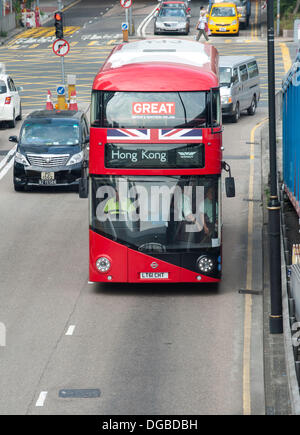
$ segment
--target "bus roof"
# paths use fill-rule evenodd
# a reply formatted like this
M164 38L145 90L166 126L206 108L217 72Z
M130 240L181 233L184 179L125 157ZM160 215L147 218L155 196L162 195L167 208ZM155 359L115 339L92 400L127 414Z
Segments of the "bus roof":
M152 39L117 45L112 51L96 77L93 86L93 90L126 91L192 91L207 90L218 85L218 52L214 46L193 41L174 39Z

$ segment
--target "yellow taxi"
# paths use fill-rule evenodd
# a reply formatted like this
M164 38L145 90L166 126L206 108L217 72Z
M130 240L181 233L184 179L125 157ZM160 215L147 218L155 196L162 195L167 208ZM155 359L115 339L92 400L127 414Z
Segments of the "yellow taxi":
M211 34L232 34L239 35L239 22L240 14L238 14L236 6L234 3L226 2L221 3L214 3L211 8L210 12L207 17L208 19L208 27L210 30Z

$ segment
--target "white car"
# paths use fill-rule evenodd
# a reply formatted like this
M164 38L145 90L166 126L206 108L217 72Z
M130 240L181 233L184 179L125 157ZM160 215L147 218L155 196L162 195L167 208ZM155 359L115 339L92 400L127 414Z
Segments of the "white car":
M23 88L16 88L12 78L6 74L0 74L0 122L7 121L10 128L14 128L16 124L16 120L22 120L22 115L21 98L19 93Z

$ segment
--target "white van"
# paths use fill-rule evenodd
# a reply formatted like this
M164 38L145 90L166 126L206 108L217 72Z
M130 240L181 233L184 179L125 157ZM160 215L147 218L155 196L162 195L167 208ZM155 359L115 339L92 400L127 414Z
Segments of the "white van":
M220 56L219 62L220 88L222 111L223 117L227 116L231 118L232 122L238 122L238 120L242 111L246 110L250 116L255 114L257 105L260 98L260 82L258 66L255 58L246 56Z

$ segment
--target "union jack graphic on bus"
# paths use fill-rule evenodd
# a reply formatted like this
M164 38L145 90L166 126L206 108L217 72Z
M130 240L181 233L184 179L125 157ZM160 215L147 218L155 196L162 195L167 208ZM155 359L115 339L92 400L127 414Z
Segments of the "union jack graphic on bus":
M165 143L176 142L182 143L183 142L198 142L203 139L202 134L202 129L196 128L192 129L107 129L107 142L124 142L129 143L133 142L137 143L154 143L161 142Z

